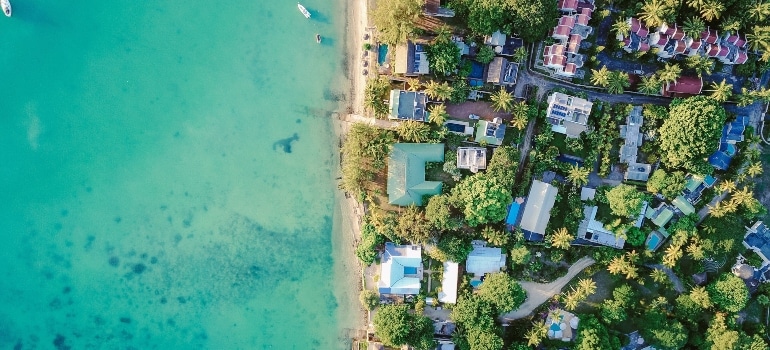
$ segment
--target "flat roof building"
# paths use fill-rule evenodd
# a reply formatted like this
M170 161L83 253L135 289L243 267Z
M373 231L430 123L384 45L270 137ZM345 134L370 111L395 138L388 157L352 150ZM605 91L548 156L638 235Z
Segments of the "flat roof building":
M520 226L527 236L539 236L538 239L529 239L532 240L542 240L545 234L545 230L550 219L550 212L554 205L558 191L556 187L538 180L534 180L527 198Z
M578 138L582 132L587 131L587 123L592 107L592 103L584 99L557 92L555 92L548 97L548 107L546 113L547 122L552 125L552 131L563 134L571 138Z

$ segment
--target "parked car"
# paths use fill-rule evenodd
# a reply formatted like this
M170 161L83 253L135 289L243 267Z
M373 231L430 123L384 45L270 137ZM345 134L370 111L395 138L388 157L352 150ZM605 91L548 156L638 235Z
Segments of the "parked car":
M479 120L480 118L480 116L474 114L470 114L469 117L469 119L474 120Z

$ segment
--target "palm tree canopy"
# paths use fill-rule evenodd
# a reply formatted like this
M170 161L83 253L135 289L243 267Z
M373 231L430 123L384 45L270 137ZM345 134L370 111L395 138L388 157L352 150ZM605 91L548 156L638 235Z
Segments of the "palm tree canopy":
M659 94L661 90L661 84L659 80L654 76L643 76L639 84L638 88L639 92L648 95Z
M683 24L683 30L686 35L692 38L699 38L701 33L706 29L705 24L702 19L696 17L692 17L685 20Z
M711 94L710 96L719 102L724 102L728 100L732 95L733 84L728 84L724 78L720 83L712 82L710 86L712 86L710 90Z
M612 25L612 29L618 34L624 36L624 37L629 35L631 28L631 27L627 20L623 18L620 19L619 19Z
M700 8L700 13L702 18L710 22L719 18L724 10L725 10L725 6L718 0L707 0L705 4Z
M496 111L501 111L509 112L512 108L514 99L512 94L507 91L503 88L494 93L490 96L492 104L493 109Z
M630 85L629 75L627 73L620 71L615 71L610 73L609 77L608 92L612 94L620 94L624 92L625 88L629 87Z
M594 69L591 70L592 74L591 75L591 83L597 86L606 87L609 83L610 73L606 66L602 66L602 68L598 70Z
M650 28L659 26L664 23L667 16L669 10L667 6L664 2L656 0L649 0L643 4L641 10L638 14L639 19L643 21Z

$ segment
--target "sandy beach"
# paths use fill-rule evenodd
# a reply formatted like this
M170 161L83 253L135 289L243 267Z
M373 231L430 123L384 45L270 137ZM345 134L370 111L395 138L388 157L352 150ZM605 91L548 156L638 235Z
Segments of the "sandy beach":
M347 3L347 17L346 30L347 54L346 59L347 71L350 87L349 97L342 111L333 122L336 136L340 141L340 145L352 123L348 121L348 114L361 114L363 110L363 95L367 77L362 74L363 69L362 50L368 20L367 15L368 7L367 0L352 0ZM356 330L355 335L360 336L366 336L362 331L368 328L368 312L358 303L358 295L363 287L361 275L362 266L355 254L355 248L360 236L360 224L363 213L363 208L354 198L347 196L341 189L337 194L339 209L337 213L341 216L339 221L341 233L339 247L334 250L345 256L341 261L341 272L345 276L344 281L350 285L349 292L352 298L346 298L356 304L350 308L359 311L352 327Z

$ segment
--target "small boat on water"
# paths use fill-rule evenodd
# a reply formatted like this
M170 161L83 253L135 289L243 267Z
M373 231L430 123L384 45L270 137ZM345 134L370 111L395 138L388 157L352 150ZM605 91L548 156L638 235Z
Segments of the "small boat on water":
M321 43L321 38L320 34L316 34L316 39L317 43L321 44L319 43Z
M0 0L0 6L7 17L11 17L12 15L12 10L11 5L9 0Z
M311 14L309 12L302 4L298 3L297 4L298 8L300 11L305 17L309 19L311 16ZM4 1L8 1L6 0L1 0Z

